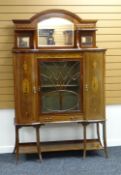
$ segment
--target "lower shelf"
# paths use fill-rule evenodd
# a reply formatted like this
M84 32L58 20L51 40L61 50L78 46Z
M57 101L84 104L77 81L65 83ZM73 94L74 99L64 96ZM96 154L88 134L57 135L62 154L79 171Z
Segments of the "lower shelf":
M84 150L84 144L83 140L77 140L73 141L64 141L44 142L40 143L40 146L41 152L50 152L59 151L76 150ZM37 153L37 148L36 143L19 143L19 153ZM103 149L103 148L98 139L91 139L86 141L86 150L96 150Z

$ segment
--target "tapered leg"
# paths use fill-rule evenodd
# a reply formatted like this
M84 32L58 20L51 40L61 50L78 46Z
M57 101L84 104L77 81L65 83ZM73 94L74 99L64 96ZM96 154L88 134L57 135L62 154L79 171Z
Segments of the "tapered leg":
M15 127L15 145L13 150L13 154L17 153L16 152L16 142L17 138L16 140L17 135L16 130L16 125Z
M42 158L40 146L40 134L39 133L40 125L36 126L36 135L37 143L36 141L37 145L37 149L40 161L42 161Z
M101 140L100 137L100 133L99 122L97 122L96 125L97 132L97 136L101 146L102 146Z
M83 158L86 158L86 152L87 142L86 133L87 123L82 123L83 127L83 134L84 142L84 146L83 150L84 148L83 153Z
M102 123L103 127L103 138L104 146L104 150L106 158L108 158L107 144L106 137L106 126L105 121Z
M16 140L15 147L16 157L16 161L20 160L19 159L19 127L17 126L15 126L16 134Z

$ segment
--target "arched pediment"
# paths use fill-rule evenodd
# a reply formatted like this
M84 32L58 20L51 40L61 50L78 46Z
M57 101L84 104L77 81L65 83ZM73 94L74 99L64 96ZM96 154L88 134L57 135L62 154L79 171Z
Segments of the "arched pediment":
M43 20L46 19L54 17L62 18L67 19L76 24L81 22L81 18L78 17L78 16L71 12L65 10L57 9L53 9L49 10L46 10L39 13L38 13L31 18L30 21L33 23L38 23L38 22Z

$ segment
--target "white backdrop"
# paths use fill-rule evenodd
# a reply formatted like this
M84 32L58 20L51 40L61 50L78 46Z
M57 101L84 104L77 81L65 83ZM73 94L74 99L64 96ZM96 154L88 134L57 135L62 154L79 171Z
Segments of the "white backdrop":
M61 140L65 140L78 139L82 138L82 128L80 124L75 124L77 123L73 124L57 124L47 125L41 128L40 131L41 141ZM12 152L14 147L15 141L14 119L15 113L14 115L14 110L0 110L0 153L8 153ZM107 130L107 140L108 146L121 146L121 105L112 105L106 107ZM20 139L22 142L26 142L28 141L32 142L35 141L35 131L32 129L34 128L22 128L20 132ZM92 138L94 135L94 128L93 126L89 126L88 133L88 138Z

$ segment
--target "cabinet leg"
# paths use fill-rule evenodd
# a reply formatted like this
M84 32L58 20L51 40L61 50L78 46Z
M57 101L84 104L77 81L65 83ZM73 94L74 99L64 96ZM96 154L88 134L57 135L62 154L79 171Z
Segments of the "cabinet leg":
M16 138L15 147L16 157L16 161L20 160L19 159L19 127L18 126L14 126L17 128L15 128L16 132Z
M104 146L104 150L106 158L108 158L107 144L106 137L106 126L105 121L102 123L103 127L103 138Z
M86 131L87 123L83 123L82 126L83 124L83 135L84 141L83 154L83 158L86 158L86 154L87 140L86 135L87 135Z
M97 123L96 124L97 129L96 127L97 131L97 137L101 146L102 146L101 140L100 137L100 133L99 122Z
M36 126L36 135L37 143L36 141L37 145L37 149L40 161L42 161L42 158L40 146L40 136L39 132L40 126Z
M16 152L16 142L17 138L16 140L17 135L16 130L16 126L15 128L15 145L13 150L13 154L17 153Z

